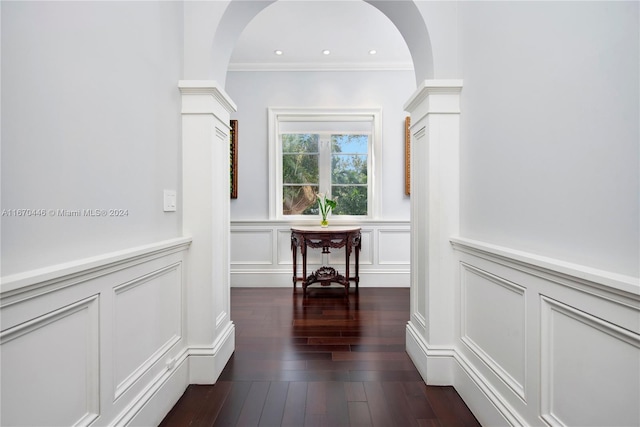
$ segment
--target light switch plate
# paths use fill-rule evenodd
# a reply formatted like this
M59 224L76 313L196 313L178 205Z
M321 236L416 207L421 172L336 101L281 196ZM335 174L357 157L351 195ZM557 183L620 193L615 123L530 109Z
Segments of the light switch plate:
M167 212L172 212L176 211L176 202L177 198L176 191L174 190L164 190L164 211Z

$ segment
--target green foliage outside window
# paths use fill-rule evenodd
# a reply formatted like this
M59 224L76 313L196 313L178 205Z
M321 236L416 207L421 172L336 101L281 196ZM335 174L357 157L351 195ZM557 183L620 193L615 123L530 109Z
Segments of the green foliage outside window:
M325 158L321 153L319 134L282 134L283 215L318 215L316 196L318 192L331 192L331 198L337 201L337 206L332 212L337 215L368 215L368 169L369 143L367 135L331 135L330 153ZM321 162L324 157L328 163L324 167L329 168L330 182L326 184L331 188L321 188Z
M315 194L319 191L319 139L317 134L282 134L283 196L283 215L305 215L318 213Z

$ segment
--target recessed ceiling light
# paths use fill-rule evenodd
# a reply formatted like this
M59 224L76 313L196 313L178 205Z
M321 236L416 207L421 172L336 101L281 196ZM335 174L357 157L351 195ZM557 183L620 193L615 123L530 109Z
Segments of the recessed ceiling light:
M283 55L283 51L281 50L276 50L273 52L277 55Z
M329 55L330 53L330 51L326 49L321 52L325 55Z
M369 51L370 56L371 55L374 55L378 52L374 49L373 49Z

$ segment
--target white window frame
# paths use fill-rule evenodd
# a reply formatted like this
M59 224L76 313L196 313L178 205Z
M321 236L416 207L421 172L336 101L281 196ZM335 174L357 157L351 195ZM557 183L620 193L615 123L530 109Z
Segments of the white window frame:
M381 159L381 130L382 110L378 108L355 108L351 109L317 108L268 108L269 142L269 219L299 221L314 219L311 215L283 215L282 208L283 204L282 195L282 146L280 142L280 124L284 122L349 122L360 121L371 122L370 150L368 162L368 215L332 215L332 219L339 221L343 220L352 222L358 220L375 219L379 218L380 193Z

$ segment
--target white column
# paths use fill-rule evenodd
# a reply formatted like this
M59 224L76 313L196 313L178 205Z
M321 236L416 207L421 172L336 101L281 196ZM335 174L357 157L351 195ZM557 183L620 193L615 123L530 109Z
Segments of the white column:
M456 319L454 299L456 269L453 250L449 238L459 234L459 125L461 80L426 80L404 106L411 115L411 315L407 328L407 350L426 382L430 384L452 384L450 364L453 360L454 330Z
M230 253L229 246L230 224L229 136L230 130L230 113L237 110L234 104L215 81L182 81L178 84L182 94L182 195L183 235L192 237L193 242L189 252L186 302L187 306L187 326L190 351L190 383L214 383L234 350L234 326L230 319Z

